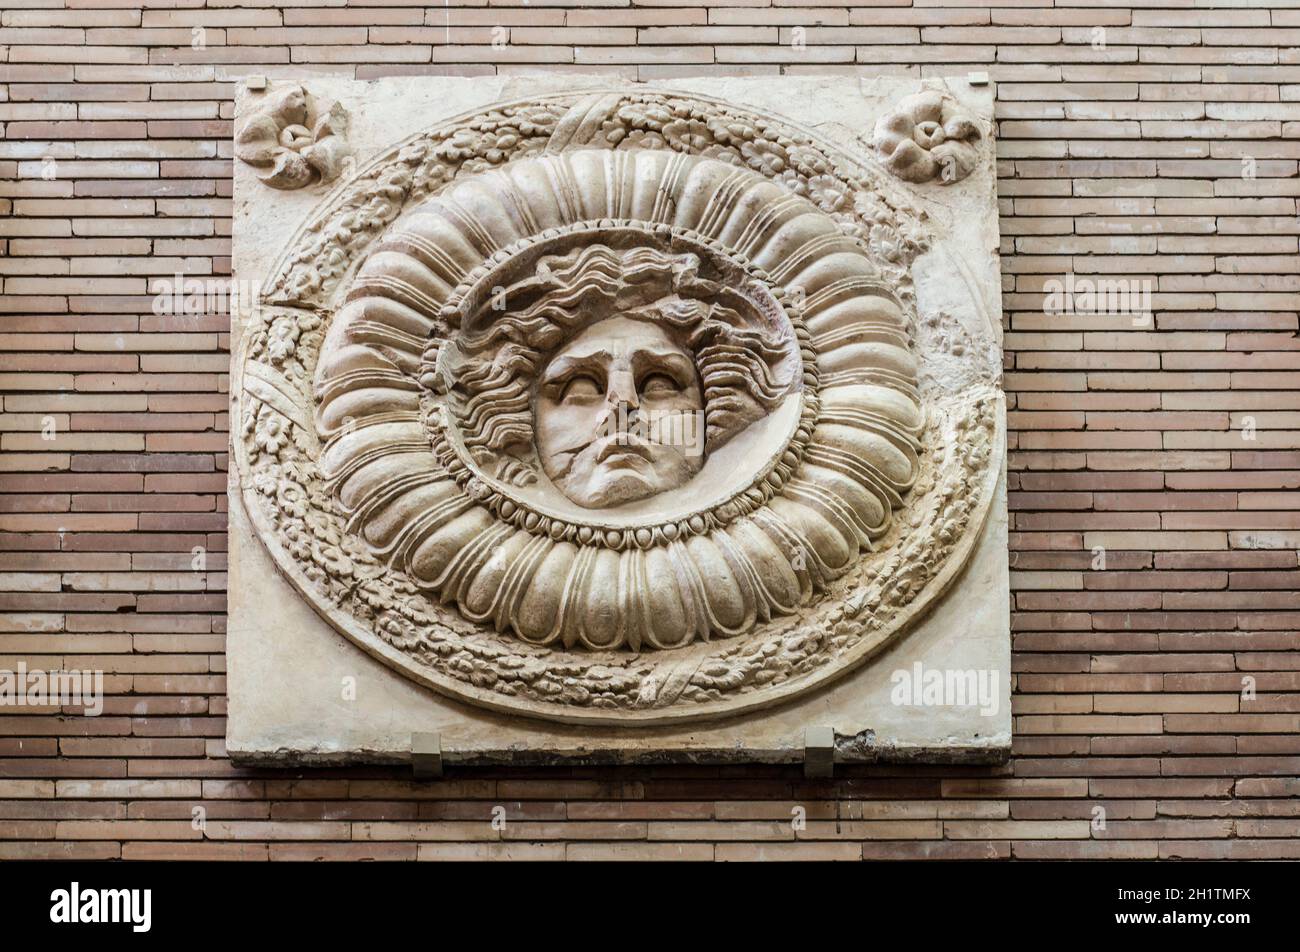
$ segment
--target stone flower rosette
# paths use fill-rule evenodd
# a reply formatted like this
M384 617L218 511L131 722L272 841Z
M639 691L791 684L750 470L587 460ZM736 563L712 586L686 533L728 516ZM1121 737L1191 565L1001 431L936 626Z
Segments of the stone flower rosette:
M1000 473L1005 437L995 332L962 341L969 372L950 376L926 371L950 358L951 329L919 320L911 266L929 247L932 221L910 194L869 158L855 156L786 120L690 95L642 89L608 89L509 102L447 121L380 154L319 206L271 271L261 317L245 331L234 372L234 463L245 508L278 568L322 617L369 653L414 680L455 698L497 710L579 724L657 724L730 715L803 694L851 669L899 638L960 574L984 523ZM733 297L729 310L779 339L782 389L769 414L737 443L736 465L650 507L585 511L546 495L526 456L503 456L508 440L470 445L496 389L459 395L448 352L468 352L486 336L516 333L492 305L501 288L524 288L585 248L601 248L609 261L688 260L689 281Z
M322 112L314 109L311 98L301 85L292 85L268 94L258 110L241 124L235 135L235 154L237 158L259 170L259 179L273 189L294 190L320 182L328 183L337 177L351 151L346 139L348 124L346 115L337 103Z
M978 121L966 113L952 97L939 90L927 90L901 99L876 125L873 144L885 167L899 179L912 183L936 182L943 185L955 183L969 176L981 158L977 146L982 134Z

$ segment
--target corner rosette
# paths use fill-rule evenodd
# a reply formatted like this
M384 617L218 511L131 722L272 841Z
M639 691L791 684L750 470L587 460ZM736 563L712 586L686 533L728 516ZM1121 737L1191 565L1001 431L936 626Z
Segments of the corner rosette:
M945 186L967 178L978 162L977 144L982 134L977 122L964 112L954 98L933 90L906 97L876 123L872 144L887 169L898 178L911 183L921 184L937 180Z
M329 182L338 176L350 151L346 138L348 119L341 106L336 102L324 113L313 115L311 99L302 86L294 85L270 96L260 108L242 124L235 137L235 154L242 161L265 172L259 173L260 180L271 188L293 190L320 182Z

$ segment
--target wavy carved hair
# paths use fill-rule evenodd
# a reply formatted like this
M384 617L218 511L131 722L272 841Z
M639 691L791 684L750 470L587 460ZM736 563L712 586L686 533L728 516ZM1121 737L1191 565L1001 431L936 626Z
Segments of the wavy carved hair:
M465 333L443 345L439 358L440 374L467 447L480 460L502 452L518 457L532 447L532 384L550 356L566 341L593 324L616 315L660 324L692 353L701 381L705 406L705 451L712 451L776 407L790 390L793 376L789 336L745 320L741 295L723 284L699 277L699 257L689 253L672 253L644 247L621 251L597 244L566 254L541 258L534 275L505 289L506 311L477 333ZM507 463L508 474L530 483L531 473Z

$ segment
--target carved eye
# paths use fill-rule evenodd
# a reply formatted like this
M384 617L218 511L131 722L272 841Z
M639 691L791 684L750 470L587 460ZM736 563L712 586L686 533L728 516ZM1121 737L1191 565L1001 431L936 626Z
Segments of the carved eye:
M598 383L593 377L586 375L578 375L569 380L564 387L561 396L561 400L578 399L586 399L600 396L602 391Z
M641 385L641 392L648 396L669 396L678 393L681 388L674 379L664 374L653 373L643 379Z

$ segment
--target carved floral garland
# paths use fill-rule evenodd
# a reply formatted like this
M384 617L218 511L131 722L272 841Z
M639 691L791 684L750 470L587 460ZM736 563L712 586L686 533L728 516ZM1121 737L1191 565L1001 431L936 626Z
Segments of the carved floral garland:
M719 159L754 169L813 203L839 223L845 234L858 240L881 265L892 266L896 286L904 290L911 284L906 270L915 256L925 249L924 214L886 185L887 177L868 170L850 174L807 135L778 122L699 99L655 93L624 93L612 115L601 124L599 136L611 149L662 148ZM311 224L306 239L270 279L263 298L268 303L319 305L361 250L409 205L436 193L460 175L485 171L552 148L560 122L583 97L571 94L509 105L413 138L356 178L324 216Z

